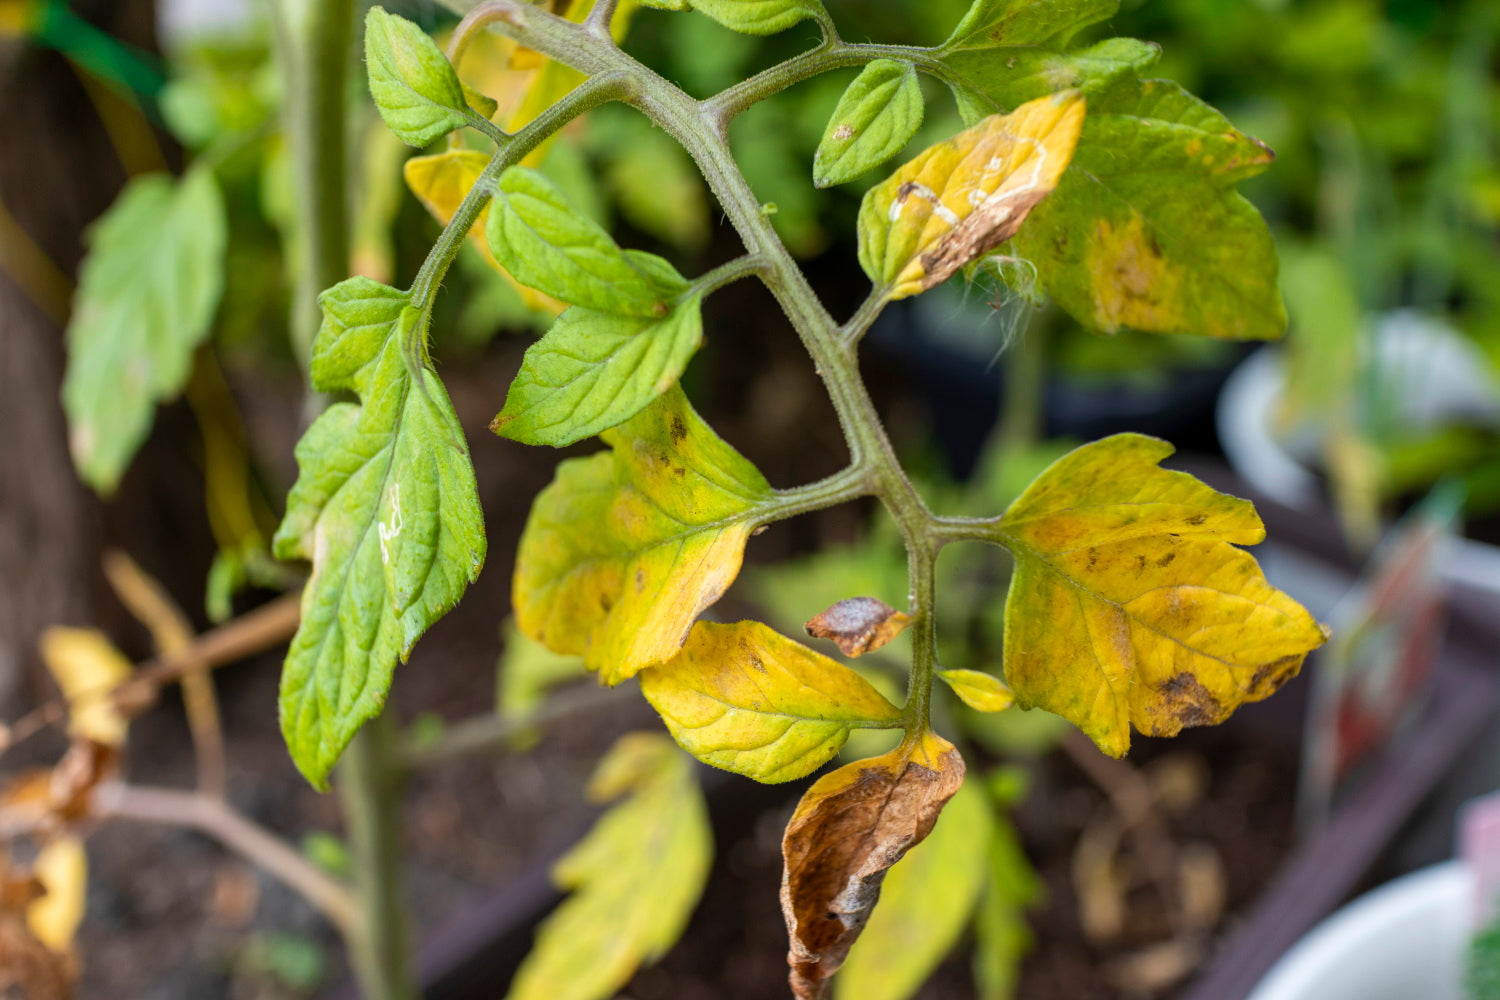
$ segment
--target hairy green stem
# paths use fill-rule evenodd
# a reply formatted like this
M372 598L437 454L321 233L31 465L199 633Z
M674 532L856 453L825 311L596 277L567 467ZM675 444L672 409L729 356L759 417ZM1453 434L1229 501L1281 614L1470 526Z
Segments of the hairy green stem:
M911 557L912 613L917 619L910 718L917 726L926 726L928 697L935 663L932 566L940 543L934 527L939 520L930 512L905 473L860 376L852 340L830 316L775 231L732 157L723 126L736 108L754 95L749 90L728 101L721 96L699 103L641 63L586 29L518 0L491 0L468 15L477 22L492 24L521 43L586 74L618 73L633 81L637 92L626 100L675 138L694 160L750 255L766 260L763 279L796 330L824 382L850 450L851 465L845 473L859 490L877 495L898 524ZM810 76L817 65L834 65L886 56L890 50L909 51L904 47L850 46L834 41L804 58L803 72ZM877 310L872 304L853 320L868 325ZM777 516L789 516L801 507L789 507Z
M354 0L320 0L316 2L278 1L278 44L289 82L287 111L296 184L293 189L298 223L293 236L293 258L298 261L290 325L292 344L304 370L308 369L312 345L321 321L318 297L322 291L347 275L349 218L346 182L348 163L346 147L345 86L352 35Z
M715 95L704 102L705 111L722 127L748 108L798 83L836 69L864 65L880 58L912 63L920 70L952 87L961 88L971 93L980 93L976 88L942 61L937 49L902 45L843 42L834 37L823 45L768 69Z
M390 712L383 712L367 722L347 747L339 766L338 787L343 803L361 918L349 942L351 960L364 1000L417 1000L409 966L408 935L401 889L404 865L400 840L401 818L401 779L394 725Z
M411 286L412 305L418 309L430 307L433 296L472 226L492 196L494 187L503 171L518 162L549 136L585 112L606 102L625 99L635 92L628 74L606 72L592 77L513 135L504 137L497 150L442 231L426 258Z
M280 0L277 9L279 42L290 83L288 96L292 155L296 166L294 256L299 266L291 320L293 343L304 369L309 369L313 342L322 319L317 296L348 275L349 249L346 136L346 79L350 63L354 0ZM380 728L389 724L377 718L352 740L344 758L351 762L340 772L339 789L350 817L350 845L358 864L356 920L342 931L362 994L371 1000L410 1000L415 994L410 984L400 891L403 873L400 851L399 801L390 782L394 772L389 741ZM308 417L327 404L321 396L308 392Z

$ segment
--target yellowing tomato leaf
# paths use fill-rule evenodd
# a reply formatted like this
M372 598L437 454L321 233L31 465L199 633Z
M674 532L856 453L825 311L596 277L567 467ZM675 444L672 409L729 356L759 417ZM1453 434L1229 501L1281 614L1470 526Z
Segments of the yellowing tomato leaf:
M915 66L911 63L880 59L869 63L845 90L828 122L814 156L813 173L815 187L823 188L850 180L879 165L898 153L921 126L924 104Z
M98 630L60 627L46 629L40 639L40 650L44 662L61 689L69 709L69 731L72 736L113 748L119 748L124 742L129 720L112 698L113 689L131 676L132 664Z
M988 878L988 859L995 823L991 808L981 787L967 784L959 789L941 813L929 836L891 868L881 888L880 900L834 983L834 1000L905 1000L916 992L949 953L968 924Z
M855 672L753 621L727 625L699 622L693 628L684 647L671 659L640 672L641 692L661 715L678 744L703 762L768 783L792 780L813 772L837 753L854 728L899 726L903 714Z
M816 16L822 9L818 0L688 0L692 8L706 15L723 26L744 34L767 35L780 32L807 18Z
M995 115L918 155L865 195L859 215L859 260L877 287L888 287L887 298L898 299L924 291L947 279L954 271L1012 238L1035 206L1051 192L1068 164L1084 118L1084 100L1077 92L1068 91L1031 101L1008 115Z
M363 278L348 279L321 294L324 321L312 349L311 371L314 387L325 392L354 391L361 401L334 403L309 428L295 449L300 472L274 543L279 558L311 560L312 574L303 590L301 623L284 662L280 700L282 729L295 763L314 785L320 787L356 730L382 708L398 658L404 660L424 630L452 607L482 567L486 546L477 489L464 435L442 383L424 361L427 316L411 306L409 294Z
M669 314L671 299L688 284L664 261L641 254L631 255L621 249L601 226L572 209L558 188L541 173L526 167L514 166L501 174L486 225L487 243L496 260L521 283L563 301L598 311L645 318L660 318Z
M375 6L366 15L364 50L369 89L384 123L404 142L419 148L466 123L468 109L465 88L437 44L415 23Z
M1137 434L1119 434L1082 447L1054 463L1005 511L998 536L1016 557L1006 608L1004 649L1005 677L1022 707L1039 706L1073 721L1106 753L1119 757L1128 749L1131 724L1150 736L1173 736L1184 727L1220 723L1241 703L1264 699L1297 673L1307 652L1323 643L1326 632L1299 604L1267 583L1254 559L1234 545L1260 543L1265 531L1250 502L1218 493L1187 474L1160 469L1157 464L1172 452L1170 444Z
M493 432L525 443L560 447L578 441L626 421L675 384L702 342L701 296L695 295L674 305L665 318L651 319L600 312L576 306L564 312L546 334L527 350L520 370L511 385L504 406L491 425Z
M967 706L981 712L1000 712L1012 706L1015 700L1013 692L999 679L987 673L965 669L938 670L938 675L958 696Z
M1277 286L1277 261L1270 231L1254 207L1233 190L1233 183L1264 170L1273 157L1267 147L1237 131L1222 115L1169 81L1124 79L1094 99L1070 169L1015 241L1016 250L1035 264L1045 291L1079 322L1108 334L1127 327L1157 333L1183 333L1227 339L1269 339L1281 336L1287 322Z
M879 649L898 635L913 621L912 617L874 598L868 597L857 597L840 600L804 624L805 631L813 637L832 639L846 656L855 657Z
M790 938L790 986L798 1000L811 1000L824 995L826 982L840 967L876 905L887 870L929 834L941 810L963 783L964 762L953 745L930 731L911 736L890 754L851 763L820 778L805 794L789 822L783 839L784 871L781 900Z
M974 980L979 1000L1013 1000L1021 962L1032 943L1032 935L1025 912L1041 898L1044 890L1042 880L1029 862L1014 826L1002 817L995 817L985 867L985 885L974 923ZM1020 797L1018 789L1006 787L990 793L999 808L1006 809ZM1013 784L1004 771L991 776L990 787Z
M525 721L542 702L552 687L587 675L581 658L554 653L521 632L515 625L513 619L507 619L501 630L504 646L497 668L497 712L509 720L518 723Z
M81 478L101 494L110 494L150 429L156 404L176 396L189 378L193 352L208 334L223 290L226 228L222 195L210 169L194 169L178 181L158 173L131 179L114 203L88 232L89 252L82 267L73 314L66 331L68 362L61 395L69 424L69 447Z
M659 734L635 733L624 736L600 763L589 790L594 802L623 798L598 820L589 834L553 866L554 881L572 894L540 925L534 946L513 980L506 1000L601 1000L614 996L640 966L656 960L677 942L702 891L710 865L713 844L706 809L690 760Z
M1079 29L1113 16L1120 6L1118 0L975 0L942 47L947 52L971 48L989 48L999 46L1033 46L1052 41L1064 43Z
M580 654L605 684L615 684L678 653L696 617L721 595L739 572L745 543L774 492L757 470L720 438L696 414L679 388L674 387L636 416L601 436L612 451L562 462L553 482L537 497L520 542L512 595L520 629L558 653Z
M444 225L450 221L487 164L489 158L482 152L458 149L423 157L413 157L404 162L404 177L409 188L435 218ZM484 259L516 289L527 308L556 315L566 308L564 303L519 283L499 263L490 252L485 233L489 209L488 203L480 212L468 234L470 242Z

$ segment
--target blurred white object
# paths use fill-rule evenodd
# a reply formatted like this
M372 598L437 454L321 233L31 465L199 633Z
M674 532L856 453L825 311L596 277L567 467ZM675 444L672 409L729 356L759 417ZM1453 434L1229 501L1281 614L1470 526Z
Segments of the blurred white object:
M257 15L257 4L251 0L158 0L157 9L158 34L162 44L167 48L186 43L203 36L236 32L252 21Z
M1500 428L1500 381L1486 357L1464 336L1438 319L1410 310L1396 310L1377 316L1369 341L1373 355L1372 381L1381 406L1388 408L1392 420L1415 430L1457 423ZM1291 508L1308 509L1318 504L1322 428L1310 424L1285 437L1275 434L1275 418L1285 379L1281 349L1265 348L1248 357L1230 376L1219 397L1216 420L1220 441L1234 470L1259 492ZM1441 571L1450 580L1500 593L1500 549L1458 538Z
M1393 881L1355 900L1319 924L1286 953L1261 981L1246 1000L1464 1000L1463 975L1472 930L1471 904L1474 877L1464 862L1455 860L1420 870Z

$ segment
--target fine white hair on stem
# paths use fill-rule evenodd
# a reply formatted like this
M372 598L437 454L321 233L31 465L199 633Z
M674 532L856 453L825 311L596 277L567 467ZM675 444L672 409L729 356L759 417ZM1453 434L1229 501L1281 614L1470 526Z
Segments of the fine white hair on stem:
M1035 264L1025 258L1007 255L995 255L981 261L976 276L976 282L989 290L989 303L994 310L987 323L997 325L1001 332L1000 344L986 367L993 368L1001 358L1026 331L1031 317L1042 301Z

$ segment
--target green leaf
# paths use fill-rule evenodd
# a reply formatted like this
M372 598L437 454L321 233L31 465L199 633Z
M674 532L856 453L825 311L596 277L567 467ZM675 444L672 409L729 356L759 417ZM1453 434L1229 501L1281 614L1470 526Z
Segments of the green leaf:
M1182 333L1226 339L1269 339L1281 336L1287 322L1278 290L1275 248L1269 230L1255 208L1231 188L1235 182L1264 169L1273 156L1267 148L1234 129L1222 115L1168 81L1125 81L1093 101L1069 171L1015 239L1016 250L1034 263L1047 293L1077 320L1097 332L1112 333L1127 327L1155 333Z
M704 762L769 784L804 777L835 756L854 728L898 726L903 714L855 672L755 621L732 624L697 623L678 655L639 674L643 696L658 710L678 744Z
M850 180L879 165L899 152L922 124L924 105L915 65L882 58L868 64L843 93L827 125L814 157L813 174L815 187L824 188Z
M1110 38L1082 49L1062 51L1043 46L956 51L944 56L942 60L991 104L983 113L1011 108L1062 89L1077 89L1090 98L1125 76L1145 70L1160 59L1160 48L1154 44L1127 38Z
M72 317L67 330L68 364L61 395L68 419L70 449L81 478L103 495L112 492L151 427L155 405L178 394L190 374L194 350L206 338L223 290L226 225L222 196L211 171L195 168L178 182L161 173L134 178L89 232L90 251L83 264Z
M327 775L358 728L382 708L397 659L404 659L424 630L453 606L482 567L486 546L474 475L463 433L440 380L418 357L424 352L427 317L411 306L408 294L363 278L351 278L322 293L324 321L314 344L311 366L314 387L323 392L354 391L362 402L333 404L307 431L295 450L300 472L274 543L278 557L310 559L314 569L302 595L302 620L284 665L280 699L282 729L295 763L315 786L325 787Z
M1032 46L1054 40L1064 43L1079 29L1113 16L1119 8L1119 0L975 0L942 47L945 51L1002 46Z
M581 654L605 684L615 684L676 654L697 616L721 595L738 573L745 544L774 493L759 471L721 439L696 414L679 388L674 387L636 416L601 436L612 451L562 462L552 483L537 497L520 542L513 591L517 622L525 632L558 653Z
M507 619L501 629L504 645L497 667L497 713L513 723L524 723L543 702L551 688L587 675L582 659L576 656L567 656L554 653L521 632L512 619ZM512 747L523 748L536 739L535 731L530 727L521 727L511 743Z
M665 261L645 254L624 252L601 226L572 209L558 188L539 171L517 165L506 170L499 180L486 225L486 237L495 259L521 283L563 301L597 311L647 318L660 318L669 314L672 298L686 288L686 283Z
M438 45L412 22L376 6L369 9L365 24L365 58L369 88L384 123L404 142L421 148L444 134L466 124L468 107L464 87Z
M1027 857L1014 827L1002 817L991 816L994 820L986 866L986 882L974 923L974 979L979 1000L1013 1000L1021 962L1033 942L1025 912L1042 898L1044 886ZM1019 797L1013 788L1005 788L1002 794L991 793L1000 808L1007 808ZM1012 785L1011 776L1002 770L994 775L988 785Z
M691 7L731 30L750 35L767 35L780 32L807 18L815 17L823 10L818 0L689 0Z
M1266 533L1250 502L1217 492L1187 474L1157 467L1173 448L1159 439L1121 433L1077 449L1048 468L1002 516L998 538L1016 557L1005 614L1004 661L1005 678L1022 708L1038 706L1063 716L1083 730L1106 753L1119 758L1129 747L1131 726L1151 736L1172 736L1185 727L1220 723L1241 704L1266 698L1297 673L1307 653L1324 642L1327 633L1297 602L1269 585L1252 556L1235 546L1260 543Z
M987 859L995 823L981 786L975 783L962 786L940 814L930 834L891 868L880 890L880 899L834 982L834 1000L904 1000L916 993L954 946L967 924L987 880Z
M553 877L559 887L572 893L540 926L533 949L519 968L506 1000L602 1000L615 995L641 965L655 961L677 942L703 890L712 857L712 838L705 804L689 759L660 734L634 732L623 737L601 762L590 784L589 797L597 803L626 796L598 820L590 833L553 866Z
M576 306L563 313L549 331L528 349L502 410L490 426L496 433L527 444L565 446L627 421L676 383L702 341L701 295L679 302L665 318L651 319L598 312Z

